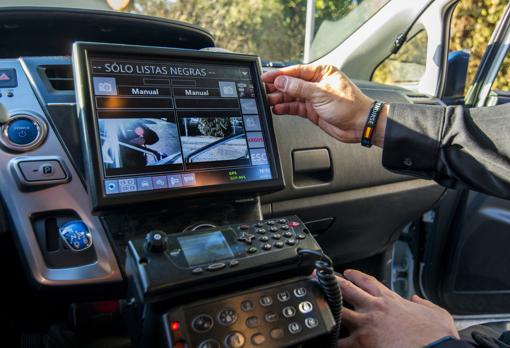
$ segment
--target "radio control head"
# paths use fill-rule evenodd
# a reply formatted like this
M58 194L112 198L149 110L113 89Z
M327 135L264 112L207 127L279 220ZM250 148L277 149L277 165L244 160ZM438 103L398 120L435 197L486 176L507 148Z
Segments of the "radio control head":
M159 230L155 230L148 233L145 238L145 246L148 251L154 253L160 253L166 250L168 242L167 241L167 234L164 232Z

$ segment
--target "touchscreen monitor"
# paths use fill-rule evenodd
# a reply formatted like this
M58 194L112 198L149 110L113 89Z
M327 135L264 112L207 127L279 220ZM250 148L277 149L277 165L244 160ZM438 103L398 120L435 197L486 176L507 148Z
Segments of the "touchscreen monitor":
M259 59L253 56L187 50L78 43L74 45L73 60L77 83L78 101L85 139L88 182L95 194L95 206L117 204L214 192L242 190L265 190L278 187L282 184L270 114L260 79Z

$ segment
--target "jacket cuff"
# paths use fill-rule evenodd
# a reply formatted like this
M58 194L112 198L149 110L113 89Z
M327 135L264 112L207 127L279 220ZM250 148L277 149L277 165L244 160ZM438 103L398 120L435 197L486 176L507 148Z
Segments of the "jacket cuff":
M390 104L390 112L388 116L385 134L382 163L385 168L394 171L401 173L407 173L429 179L432 178L435 172L439 154L440 142L445 115L445 108L440 106L431 106L408 104Z
M476 346L470 342L458 340L450 340L437 344L439 345L434 345L434 348L476 348Z

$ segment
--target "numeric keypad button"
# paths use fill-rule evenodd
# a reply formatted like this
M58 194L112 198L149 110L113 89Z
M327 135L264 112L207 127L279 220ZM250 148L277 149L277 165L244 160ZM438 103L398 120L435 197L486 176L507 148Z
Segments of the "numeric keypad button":
M298 323L296 322L292 322L288 325L288 329L291 334L297 334L301 332L302 330L302 326Z
M317 319L313 317L309 317L305 319L305 325L307 328L312 329L318 326L319 323Z
M301 302L298 306L300 312L304 314L309 313L313 310L313 306L311 302L307 301L303 301L305 302Z
M243 334L239 332L233 332L229 334L228 334L225 339L225 345L229 348L240 348L244 346L246 340Z
M203 333L207 332L213 327L214 323L214 322L211 316L205 314L201 314L193 319L192 324L192 326L193 330L199 333Z
M198 347L199 348L219 348L221 347L219 342L213 339L207 339L207 340L200 343Z
M232 309L227 308L220 311L217 318L219 323L226 326L229 326L236 322L238 318L238 316L237 312Z
M284 317L289 318L294 317L296 314L296 309L292 306L288 306L284 308L283 307L282 313Z

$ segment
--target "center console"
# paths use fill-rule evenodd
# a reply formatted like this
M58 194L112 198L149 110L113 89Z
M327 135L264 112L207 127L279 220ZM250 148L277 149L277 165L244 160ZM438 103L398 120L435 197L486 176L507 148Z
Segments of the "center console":
M331 346L336 345L340 320L341 298L331 262L298 216L263 219L258 198L259 193L281 189L283 181L270 113L260 76L261 72L258 58L253 56L213 52L91 43L75 43L73 47L73 63L85 167L85 178L93 212L101 217L124 271L127 285L126 313L133 342L138 347L276 347L293 346L324 338ZM79 246L93 247L93 235L84 224L72 220L60 233L69 245L77 245L76 253L84 253Z

